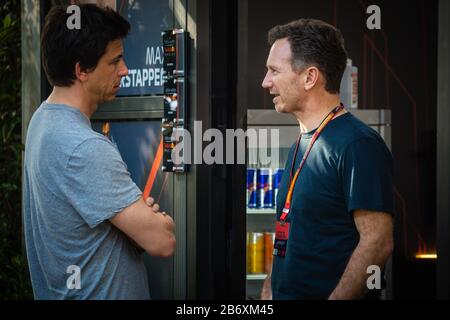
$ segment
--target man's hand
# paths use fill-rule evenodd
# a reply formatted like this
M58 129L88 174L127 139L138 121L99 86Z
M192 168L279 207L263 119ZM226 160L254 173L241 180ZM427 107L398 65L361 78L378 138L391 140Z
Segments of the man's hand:
M145 202L150 207L151 207L154 212L157 213L159 212L160 207L156 202L155 204L154 198L150 197L148 197ZM161 214L166 215L167 215L166 212L160 212Z

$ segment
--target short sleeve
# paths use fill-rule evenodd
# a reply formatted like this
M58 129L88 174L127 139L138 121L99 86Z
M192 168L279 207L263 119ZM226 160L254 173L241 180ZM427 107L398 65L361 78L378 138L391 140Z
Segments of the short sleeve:
M141 195L141 191L132 180L129 172L118 151L109 141L98 138L91 138L78 145L72 153L67 164L67 175L68 181L65 192L70 203L92 229L102 222L113 217L115 215L138 200Z
M348 212L352 214L354 210L360 209L364 210L385 212L393 214L394 210L393 185L393 166L392 155L383 142L369 137L365 137L357 140L346 146L340 166L343 190L346 200Z

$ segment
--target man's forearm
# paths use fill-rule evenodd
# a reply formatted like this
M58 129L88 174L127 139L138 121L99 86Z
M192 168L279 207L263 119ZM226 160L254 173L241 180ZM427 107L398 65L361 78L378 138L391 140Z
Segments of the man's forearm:
M374 243L367 243L359 241L360 242L354 251L340 280L337 286L329 297L330 300L341 299L358 299L363 298L368 289L366 284L368 276L367 269L370 265L377 265L382 269L390 254L390 249L382 245Z
M132 238L127 236L128 239L137 250L139 254L143 254L145 251L142 247L135 242Z

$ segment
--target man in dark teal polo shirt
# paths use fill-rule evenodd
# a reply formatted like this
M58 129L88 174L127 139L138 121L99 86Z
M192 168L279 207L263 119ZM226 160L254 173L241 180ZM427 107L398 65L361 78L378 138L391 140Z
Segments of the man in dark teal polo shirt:
M277 26L269 31L269 43L272 47L267 62L267 73L262 85L274 96L273 102L277 111L281 113L291 113L298 119L301 135L291 149L278 194L276 237L272 274L265 281L262 294L262 299L360 299L368 295L367 279L369 267L374 266L382 270L393 249L393 211L392 156L381 137L373 130L345 110L340 103L339 89L347 58L341 33L335 28L321 21L309 19L301 19L282 26Z

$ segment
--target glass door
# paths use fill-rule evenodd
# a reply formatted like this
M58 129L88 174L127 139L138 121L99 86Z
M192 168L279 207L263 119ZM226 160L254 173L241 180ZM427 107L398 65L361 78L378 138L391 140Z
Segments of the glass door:
M247 126L248 145L247 154L247 177L246 186L247 190L246 209L247 235L247 274L246 279L247 299L259 299L263 282L271 271L276 214L278 188L290 148L298 136L298 123L292 116L278 113L274 110L255 110L248 110L247 117L248 121Z

